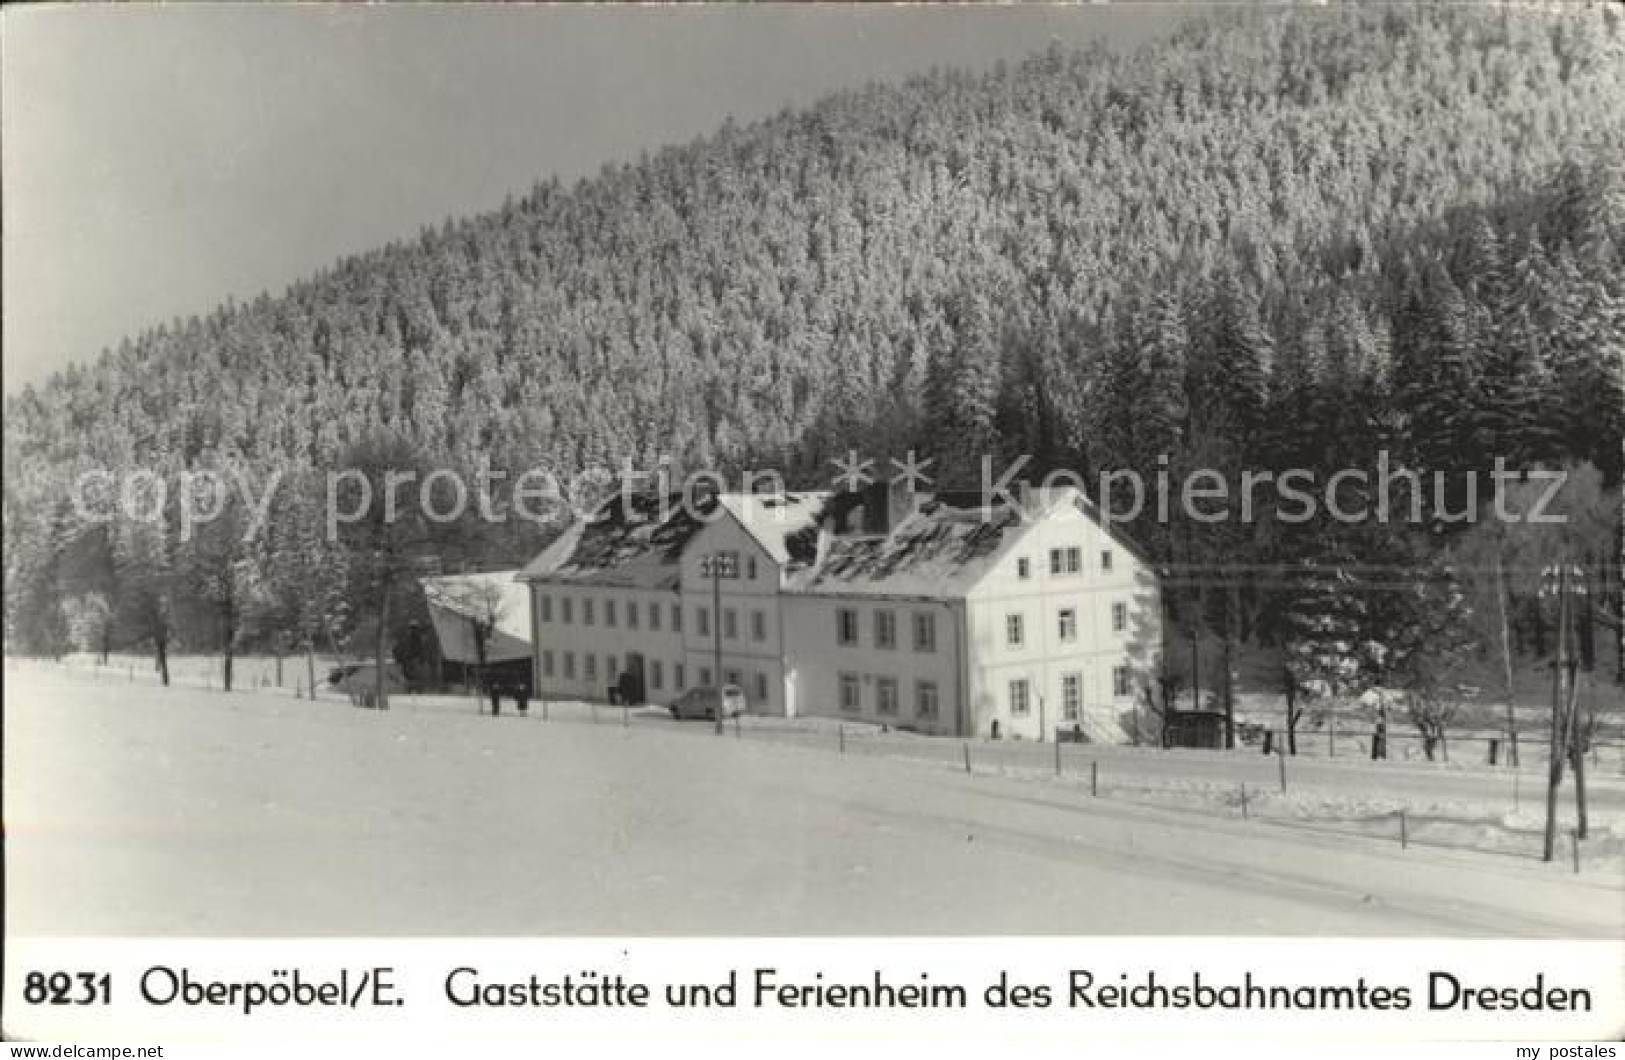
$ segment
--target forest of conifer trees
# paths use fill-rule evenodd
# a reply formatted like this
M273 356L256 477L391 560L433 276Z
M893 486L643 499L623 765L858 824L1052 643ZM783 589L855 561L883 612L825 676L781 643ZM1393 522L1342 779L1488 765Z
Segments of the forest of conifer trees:
M930 455L939 478L973 485L980 455L1091 476L1115 469L1307 470L1323 477L1390 459L1463 481L1494 466L1567 469L1575 530L1562 536L1506 533L1472 519L1493 497L1428 496L1416 525L1138 518L1126 531L1170 572L1167 605L1176 635L1214 637L1225 651L1275 651L1288 690L1330 673L1418 688L1446 680L1457 658L1494 668L1494 612L1521 667L1550 649L1538 569L1558 554L1582 567L1593 591L1580 628L1587 666L1620 669L1619 503L1625 411L1625 17L1580 4L1554 10L1441 6L1212 13L1138 54L1056 48L983 75L943 70L896 86L873 85L604 170L570 188L546 179L491 214L453 220L328 267L290 288L153 327L5 402L5 632L8 651L294 649L362 638L384 595L397 622L411 618L410 579L379 572L512 566L531 557L553 529L529 524L419 527L391 542L323 537L321 476L387 444L399 462L464 472L547 468L566 478L592 467L779 467L793 485L825 484L835 454ZM241 511L182 541L174 520L83 519L69 489L88 470L170 476L199 467L281 485L264 532L244 543ZM1347 643L1383 644L1378 656L1327 660Z

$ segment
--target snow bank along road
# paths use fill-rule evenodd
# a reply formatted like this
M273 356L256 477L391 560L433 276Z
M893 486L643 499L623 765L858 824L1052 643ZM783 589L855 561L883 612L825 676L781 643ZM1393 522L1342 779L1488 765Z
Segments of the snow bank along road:
M1572 876L1563 865L1289 829L1082 794L1075 788L1014 777L971 776L934 764L750 740L702 738L664 726L598 726L414 710L376 712L273 695L102 683L58 669L7 668L5 769L8 930L21 935L981 934L1242 934L1616 937L1625 931L1625 883L1615 871ZM1132 755L1118 754L1113 769L1130 769Z

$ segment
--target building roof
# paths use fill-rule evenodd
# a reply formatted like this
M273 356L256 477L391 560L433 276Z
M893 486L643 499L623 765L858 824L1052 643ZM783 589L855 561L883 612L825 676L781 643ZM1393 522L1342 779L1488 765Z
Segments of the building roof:
M801 543L808 532L815 534L828 508L832 496L827 490L770 494L723 494L721 500L724 508L778 564L788 564L806 551Z
M589 519L577 521L517 575L520 581L566 581L600 586L676 590L680 584L682 551L703 527L719 518L718 504L779 564L791 563L799 536L816 529L830 494L815 491L802 493L752 494L737 493L699 497L684 505L681 493L664 497L643 493L619 493L609 498Z
M1032 499L1033 509L1025 514L1014 504L982 505L979 497L938 497L924 502L887 533L836 535L827 540L823 556L792 580L795 591L823 595L927 596L955 598L965 596L1017 542L1037 518L1077 499L1074 490L1043 491Z
M486 645L486 662L494 662L529 657L531 652L527 590L515 580L516 572L510 570L446 575L424 578L421 582L443 658L453 662L470 663L478 661L473 629L474 622L495 621Z
M658 495L640 492L617 492L602 504L589 519L577 520L516 576L521 581L547 580L616 587L676 590L680 584L680 558L685 545L702 527L714 501L705 497L687 506L680 494Z

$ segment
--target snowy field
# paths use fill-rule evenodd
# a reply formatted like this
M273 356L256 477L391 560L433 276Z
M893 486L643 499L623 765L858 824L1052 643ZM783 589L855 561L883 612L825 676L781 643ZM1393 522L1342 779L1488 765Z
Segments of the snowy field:
M1280 793L1277 761L1260 755L1065 746L1058 777L1052 745L970 744L973 774L964 772L964 744L810 720L751 719L719 740L705 723L677 724L653 712L552 703L547 717L486 716L466 697L400 697L388 713L353 709L335 696L312 701L272 688L226 694L200 687L160 688L141 676L8 661L4 710L8 930L19 935L149 935L1214 934L1364 936L1617 937L1625 933L1625 779L1605 769L1592 779L1590 837L1575 875L1566 834L1557 864L1540 863L1540 771L1289 759L1287 794ZM1399 845L1399 811L1405 811L1409 847Z

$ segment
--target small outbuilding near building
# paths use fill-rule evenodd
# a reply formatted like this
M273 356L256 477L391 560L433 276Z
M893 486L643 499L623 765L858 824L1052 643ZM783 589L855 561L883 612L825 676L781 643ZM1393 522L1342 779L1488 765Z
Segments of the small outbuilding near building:
M466 684L475 684L477 667L481 659L480 640L484 639L484 657L488 677L506 679L510 670L528 685L532 654L526 586L514 580L517 572L511 570L433 576L421 581L448 680Z

